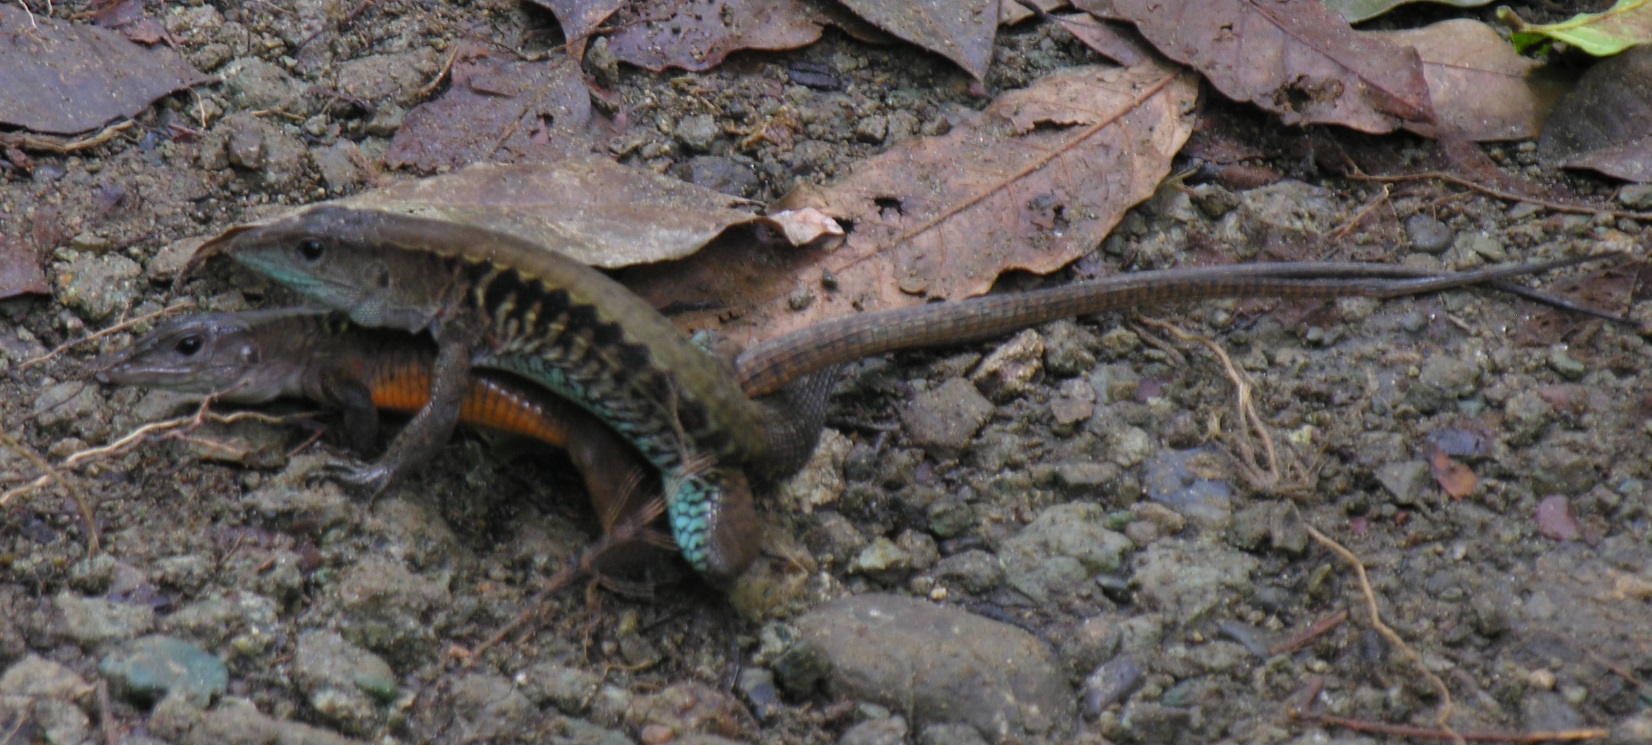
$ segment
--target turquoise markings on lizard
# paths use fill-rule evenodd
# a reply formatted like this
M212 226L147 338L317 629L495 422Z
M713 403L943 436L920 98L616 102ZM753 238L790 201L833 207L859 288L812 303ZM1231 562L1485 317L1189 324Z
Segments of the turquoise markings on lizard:
M631 442L676 490L667 496L669 520L683 556L697 571L715 579L739 573L757 550L724 522L746 520L750 510L730 502L730 484L749 501L749 489L735 467L767 458L762 411L742 393L728 366L695 345L660 314L611 279L552 250L514 237L442 221L323 205L267 224L238 228L202 250L207 254L220 252L326 306L346 312L358 325L431 333L438 345L430 400L376 463L341 474L345 481L378 490L430 456L447 438L457 418L457 401L472 367L506 370L523 376L593 412Z

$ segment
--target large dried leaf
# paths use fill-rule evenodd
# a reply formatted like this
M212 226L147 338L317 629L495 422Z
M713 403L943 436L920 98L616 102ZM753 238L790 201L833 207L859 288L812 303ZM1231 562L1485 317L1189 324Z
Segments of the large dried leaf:
M1440 22L1421 29L1371 33L1372 35L1416 50L1422 60L1439 127L1459 136L1478 141L1527 139L1538 135L1544 115L1564 91L1563 84L1537 73L1540 65L1516 53L1493 28L1476 20L1458 19ZM1431 136L1437 133L1430 127L1420 133Z
M0 234L0 299L8 298L27 293L42 294L51 292L41 269L39 259L33 250L19 240Z
M168 47L141 47L117 32L91 26L71 24L44 16L31 16L13 3L0 4L0 124L51 134L73 134L88 131L144 110L157 98L212 79L199 72Z
M478 49L453 64L451 87L439 98L410 110L385 153L385 162L392 167L410 166L422 173L484 161L547 161L588 150L584 131L591 117L589 94L576 63L563 55L553 55L542 61L525 61Z
M1511 39L1519 50L1548 39L1564 42L1593 55L1606 56L1617 54L1633 46L1652 43L1652 0L1618 0L1610 9L1599 13L1581 13L1566 21L1554 24L1525 24L1510 8L1499 8L1498 18L1516 27Z
M733 225L763 225L782 235L789 226L736 208L745 200L647 171L626 167L605 159L590 157L539 164L480 164L446 175L404 182L334 202L355 208L405 214L467 224L516 235L554 249L586 264L607 268L678 259L693 253ZM216 248L202 248L208 255Z
M840 0L841 4L859 17L896 37L949 59L978 80L983 79L991 62L993 41L998 21L998 0Z
M1652 181L1652 90L1652 47L1642 46L1596 63L1557 104L1545 127L1539 142L1539 156L1545 164L1593 170L1622 179L1640 182Z
M730 53L744 49L777 50L797 48L818 40L827 19L810 0L640 0L629 10L628 17L617 20L618 31L608 37L610 49L620 60L655 71L671 67L701 72L716 67Z
M550 10L556 17L563 30L564 37L571 41L586 38L600 26L602 22L622 6L624 0L533 0L534 3Z
M1113 10L1134 23L1165 55L1193 66L1229 98L1251 102L1278 114L1286 124L1337 124L1370 133L1386 133L1406 122L1432 122L1433 116L1420 60L1415 51L1354 32L1344 20L1314 0L1112 0Z
M1399 6L1424 0L1324 0L1325 6L1351 23L1356 23L1380 16ZM1489 4L1492 0L1425 0L1428 2L1464 8L1469 7L1477 7Z
M995 100L984 112L943 136L912 140L857 165L851 175L822 189L803 189L780 201L783 208L815 207L854 226L847 243L835 252L776 252L721 246L674 266L637 268L628 273L628 284L656 303L691 306L722 300L720 309L684 316L683 326L708 325L730 318L724 333L747 342L797 329L821 318L984 293L1004 270L1053 271L1098 245L1128 207L1151 195L1168 171L1170 160L1190 133L1197 86L1191 78L1157 65L1132 68L1086 67L1061 70Z
M1059 24L1082 43L1096 53L1125 66L1131 66L1162 58L1154 48L1144 40L1136 30L1126 23L1099 18L1087 13L1050 14L1050 19Z

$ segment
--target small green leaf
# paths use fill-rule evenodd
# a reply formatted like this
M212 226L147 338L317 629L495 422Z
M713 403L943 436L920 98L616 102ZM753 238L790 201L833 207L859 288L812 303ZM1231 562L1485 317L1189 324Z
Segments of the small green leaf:
M1324 0L1325 7L1340 15L1350 23L1358 23L1385 14L1400 5L1420 1L1418 0ZM1459 7L1476 7L1488 4L1492 0L1432 0L1432 2Z
M1618 0L1611 9L1598 13L1581 13L1566 21L1554 24L1527 24L1508 7L1500 7L1497 11L1498 18L1510 24L1516 29L1511 39L1517 48L1522 50L1533 43L1532 37L1545 38L1566 43L1594 56L1610 56L1636 45L1652 43L1652 0Z

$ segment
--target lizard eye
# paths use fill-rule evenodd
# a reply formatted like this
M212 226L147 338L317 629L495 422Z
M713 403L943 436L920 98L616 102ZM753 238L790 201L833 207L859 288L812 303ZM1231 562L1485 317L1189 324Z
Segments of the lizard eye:
M300 255L305 261L313 263L321 259L324 253L324 247L321 240L312 238L301 241L298 245L298 250Z
M204 341L200 335L191 335L183 338L178 341L175 346L175 350L179 353L186 356L192 356L200 351L204 345Z

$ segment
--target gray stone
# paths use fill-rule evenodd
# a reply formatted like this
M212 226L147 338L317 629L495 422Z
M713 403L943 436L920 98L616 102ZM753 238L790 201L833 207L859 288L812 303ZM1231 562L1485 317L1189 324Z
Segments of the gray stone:
M716 121L710 114L699 114L685 117L678 122L674 133L676 140L692 151L704 152L710 149L720 134Z
M299 109L303 99L304 85L275 64L253 57L246 57L227 62L219 73L223 83L223 92L236 109L245 111L266 110L282 110L297 114L307 114Z
M461 678L453 685L452 698L453 714L457 722L457 736L466 741L503 738L508 735L527 736L528 727L538 713L526 697L506 677L489 673L472 673Z
M955 585L973 594L982 595L1002 584L1004 573L1002 566L997 556L982 550L970 550L943 558L934 566L933 575L942 582Z
M532 665L517 676L524 693L537 704L549 703L568 715L579 715L585 712L602 684L602 676L594 672L549 662Z
M797 619L799 646L813 647L832 666L827 688L832 695L878 703L907 712L918 726L940 723L968 723L992 741L1063 734L1073 718L1073 695L1047 647L1020 629L954 609L904 597L865 595L834 601Z
M1197 526L1210 531L1223 531L1231 524L1233 491L1229 482L1206 477L1216 469L1208 467L1210 461L1222 457L1212 448L1197 448L1189 450L1159 449L1145 461L1143 479L1146 493L1152 501L1166 506Z
M895 716L861 722L849 728L838 741L839 745L899 745L905 742L909 727L903 718Z
M29 654L16 662L0 676L0 696L73 699L85 694L90 688L85 680L68 668L33 654Z
M53 604L57 614L54 631L60 636L85 648L113 640L130 639L151 630L154 620L154 610L147 606L123 603L97 598L83 598L66 591L54 597Z
M1405 219L1404 226L1408 237L1418 251L1430 254L1438 254L1444 252L1452 244L1452 232L1445 224L1427 213L1418 212Z
M315 745L349 745L363 742L344 737L327 730L291 721L276 720L260 712L249 700L232 698L223 701L202 717L197 726L187 729L187 736L182 739L183 745L222 745L226 743L265 743Z
M1422 503L1432 481L1427 463L1419 460L1384 464L1376 470L1375 475L1378 481L1393 497L1394 503L1405 506L1417 505Z
M1003 564L1007 584L1041 604L1057 596L1071 595L1086 587L1088 578L1100 573L1117 573L1121 571L1123 554L1134 546L1127 537L1108 528L1110 521L1107 511L1099 505L1081 502L1056 505L1045 510L1019 533L1004 542L998 552Z
M339 634L331 631L312 631L299 636L292 665L294 683L317 711L346 731L359 734L371 731L382 717L377 704L393 700L399 692L396 676L388 663L378 656L352 644Z
M1236 600L1252 587L1250 576L1259 566L1258 560L1248 554L1209 542L1183 539L1160 539L1137 554L1132 581L1138 588L1138 598L1149 608L1159 610L1184 625L1194 625L1211 610Z
M909 403L898 408L902 422L915 443L944 457L953 456L963 448L992 415L994 406L969 382L959 378L952 378L935 388L921 393Z
M170 694L185 698L202 707L228 690L228 670L222 661L196 646L178 638L160 635L150 635L127 642L103 658L98 671L110 681L115 691L126 698L143 703L152 702Z
M94 322L104 320L117 311L132 306L144 288L141 279L143 269L136 261L116 253L93 254L79 251L68 251L65 261L52 263L50 275L54 285L56 301L76 311L81 318Z
M1043 337L1032 329L1026 329L1002 343L980 363L969 378L976 388L991 400L1001 403L1024 395L1030 390L1042 372L1045 349Z

